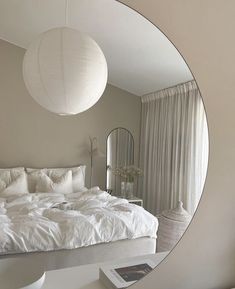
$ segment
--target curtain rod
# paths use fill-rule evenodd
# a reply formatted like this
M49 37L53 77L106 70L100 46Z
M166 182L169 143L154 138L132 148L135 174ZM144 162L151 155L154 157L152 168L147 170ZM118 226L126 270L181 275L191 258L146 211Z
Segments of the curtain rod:
M190 80L185 82L179 83L175 85L173 85L169 87L165 88L155 91L150 92L145 94L141 96L142 99L142 97L144 98L146 96L157 93L170 89L175 88L175 87L187 84L191 82L194 82L197 86L195 79Z

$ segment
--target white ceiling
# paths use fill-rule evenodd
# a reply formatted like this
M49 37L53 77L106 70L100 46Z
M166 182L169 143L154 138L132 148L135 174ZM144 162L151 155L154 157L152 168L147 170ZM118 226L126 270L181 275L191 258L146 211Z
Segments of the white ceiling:
M137 95L143 95L155 91L180 83L191 80L192 76L187 66L182 58L174 47L159 30L144 18L134 11L114 0L69 0L69 8L68 12L69 26L87 33L95 39L102 49L106 57L109 71L109 83L133 93ZM0 0L0 38L4 39L21 47L27 48L30 42L40 33L54 27L63 26L65 23L65 14L66 0Z

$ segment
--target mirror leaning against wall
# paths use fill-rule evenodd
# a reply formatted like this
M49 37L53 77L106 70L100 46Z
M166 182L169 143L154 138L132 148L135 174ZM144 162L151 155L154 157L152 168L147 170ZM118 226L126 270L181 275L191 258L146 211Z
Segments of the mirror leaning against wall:
M133 184L132 179L126 179L126 182L120 182L120 176L122 173L122 169L129 169L133 167L134 163L134 139L131 133L127 129L121 128L116 128L111 131L107 138L107 154L106 158L107 160L106 165L107 173L106 186L107 190L110 194L114 194L126 197L127 192L128 190L131 197L133 190Z
M0 3L0 60L3 64L0 68L0 112L2 133L8 136L1 141L0 175L0 261L6 261L11 257L32 259L42 265L46 271L67 267L106 262L143 266L144 259L147 267L142 268L146 274L163 259L182 237L194 214L202 193L207 170L208 154L208 131L205 110L199 89L185 61L170 41L152 24L136 12L114 0L86 1L70 0L66 8L63 1L30 7L24 2L16 16L16 2ZM97 43L102 51L102 66L97 67L98 75L103 73L101 88L96 87L98 92L102 91L106 76L106 62L108 71L107 86L98 101L88 109L86 100L82 102L86 110L73 116L61 116L73 113L75 91L82 95L84 87L71 87L79 84L80 79L73 75L80 57L74 60L63 58L64 64L60 65L58 55L69 55L69 43L70 31L68 27L87 34ZM40 51L37 58L40 69L31 70L27 79L25 75L28 68L25 63L23 80L22 64L26 48L29 52L30 42L40 36ZM67 14L67 28L55 37L50 43L54 46L58 39L65 43L57 49L68 48L64 54L59 50L50 58L47 53L49 34L40 34L55 27L59 20L62 27L65 23L62 15ZM134 277L133 267L118 273L128 286L143 276ZM36 98L29 84L31 75L35 76ZM58 68L59 79L56 85L50 78L54 79ZM31 27L30 33L26 33L27 27ZM93 91L90 83L89 94ZM54 11L48 19L49 11ZM51 60L56 62L49 67ZM65 37L57 38L64 33ZM8 19L16 19L14 23Z

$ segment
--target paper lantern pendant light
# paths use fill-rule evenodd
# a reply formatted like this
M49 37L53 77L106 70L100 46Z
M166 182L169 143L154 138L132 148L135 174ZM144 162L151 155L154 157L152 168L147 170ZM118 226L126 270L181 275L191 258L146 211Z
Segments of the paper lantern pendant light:
M103 52L95 41L87 35L76 30L66 27L62 27L49 30L39 35L37 39L32 42L25 54L23 62L23 75L26 86L30 94L36 102L46 109L57 114L64 115L73 115L85 111L94 105L99 99L103 93L107 82L107 64Z

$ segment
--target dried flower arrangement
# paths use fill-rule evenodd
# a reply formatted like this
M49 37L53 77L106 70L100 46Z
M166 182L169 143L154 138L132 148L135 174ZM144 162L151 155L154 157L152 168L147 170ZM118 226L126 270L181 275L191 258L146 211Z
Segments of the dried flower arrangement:
M134 182L134 179L139 177L143 175L143 173L141 169L133 165L129 165L131 166L125 166L119 167L112 169L112 173L117 176L119 176L121 180L128 182Z

